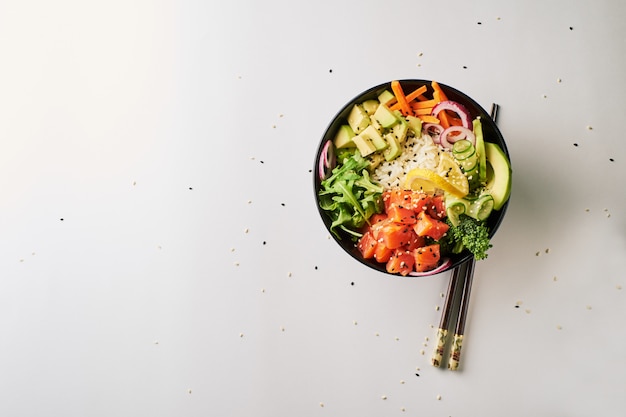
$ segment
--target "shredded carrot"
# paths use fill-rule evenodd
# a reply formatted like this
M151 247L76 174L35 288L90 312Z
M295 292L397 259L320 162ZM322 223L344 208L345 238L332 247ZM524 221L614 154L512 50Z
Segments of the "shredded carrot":
M418 115L419 118L425 123L429 123L440 124L440 120L436 117L431 115Z
M437 103L437 101L433 99L430 100L418 101L411 102L410 104L413 109L428 108L433 108Z
M427 85L423 85L405 96L407 102L411 108L415 108L413 105L417 103L415 100L421 98L419 97L425 98L424 94L427 90ZM396 103L389 108L393 111L396 110L402 110L400 101ZM432 108L434 104L430 106Z
M422 85L422 86L418 88L412 92L406 95L406 101L410 103L416 99L421 96L423 97L423 94L427 92L427 87L426 85Z
M409 105L405 95L400 84L397 80L391 81L391 87L400 107L401 112L406 116L412 114L412 111Z
M414 108L413 110L414 114L418 116L421 115L431 115L432 109L432 107L427 107L429 108Z
M437 92L439 97L441 101L447 101L448 99L443 91L439 85L436 81L432 81L431 83L432 89L433 87L434 92Z
M439 102L447 101L447 97L439 85L436 81L431 81L431 85L434 91L433 94L433 98ZM445 110L439 113L439 118L441 121L441 125L445 128L450 127L450 122L447 114Z

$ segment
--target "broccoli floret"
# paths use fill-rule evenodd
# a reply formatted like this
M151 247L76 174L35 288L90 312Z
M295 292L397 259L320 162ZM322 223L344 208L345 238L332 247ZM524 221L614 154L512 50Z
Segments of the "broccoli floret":
M447 234L447 243L454 253L460 253L464 248L471 252L476 260L480 260L488 257L487 250L492 247L489 238L489 229L485 223L463 214L459 216L458 226L454 226L448 219L447 222L450 227Z

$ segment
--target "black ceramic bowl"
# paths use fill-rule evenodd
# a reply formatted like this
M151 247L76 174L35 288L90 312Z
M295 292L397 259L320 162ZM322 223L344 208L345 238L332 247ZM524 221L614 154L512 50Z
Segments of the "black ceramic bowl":
M346 123L348 115L355 104L371 99L376 99L380 93L386 90L392 91L390 81L371 88L361 93L345 104L332 120L323 135L316 153L314 167L314 181L315 201L324 224L330 234L331 220L327 213L320 207L318 192L321 186L321 179L319 173L320 163L324 164L323 156L328 143L332 141L341 125ZM479 116L481 117L484 141L498 144L510 160L509 153L502 135L491 115L474 100L458 90L444 84L438 83L449 100L455 101L464 105L469 112L472 120ZM355 260L371 268L390 275L387 271L385 263L379 263L372 259L363 259L355 243L346 232L338 237L331 233L331 235L338 245ZM438 274L450 270L471 259L472 255L468 250L458 254L452 255L444 268L439 268L435 272L418 274L420 276ZM428 88L426 96L432 96L431 80L408 79L399 81L405 93L410 92L424 85ZM508 204L508 200L498 212L494 210L488 219L488 225L491 238L495 234L504 217Z

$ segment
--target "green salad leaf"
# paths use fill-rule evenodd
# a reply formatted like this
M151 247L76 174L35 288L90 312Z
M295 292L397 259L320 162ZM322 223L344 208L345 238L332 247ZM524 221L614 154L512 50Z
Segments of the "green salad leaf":
M319 193L319 203L321 208L327 212L332 221L330 229L334 235L340 238L338 230L342 230L357 238L362 235L357 230L363 227L371 216L382 211L382 205L381 196L383 192L383 187L373 182L370 177L368 170L369 162L357 152L346 157L341 164L334 168L330 177L322 181Z

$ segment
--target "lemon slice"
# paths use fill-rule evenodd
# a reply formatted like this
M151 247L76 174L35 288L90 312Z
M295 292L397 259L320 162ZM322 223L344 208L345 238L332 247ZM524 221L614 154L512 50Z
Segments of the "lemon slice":
M469 191L469 181L453 157L445 152L440 155L440 162L437 171L439 173L426 169L416 168L409 171L405 180L405 188L425 192L432 192L439 189L458 197L463 197L467 195Z

